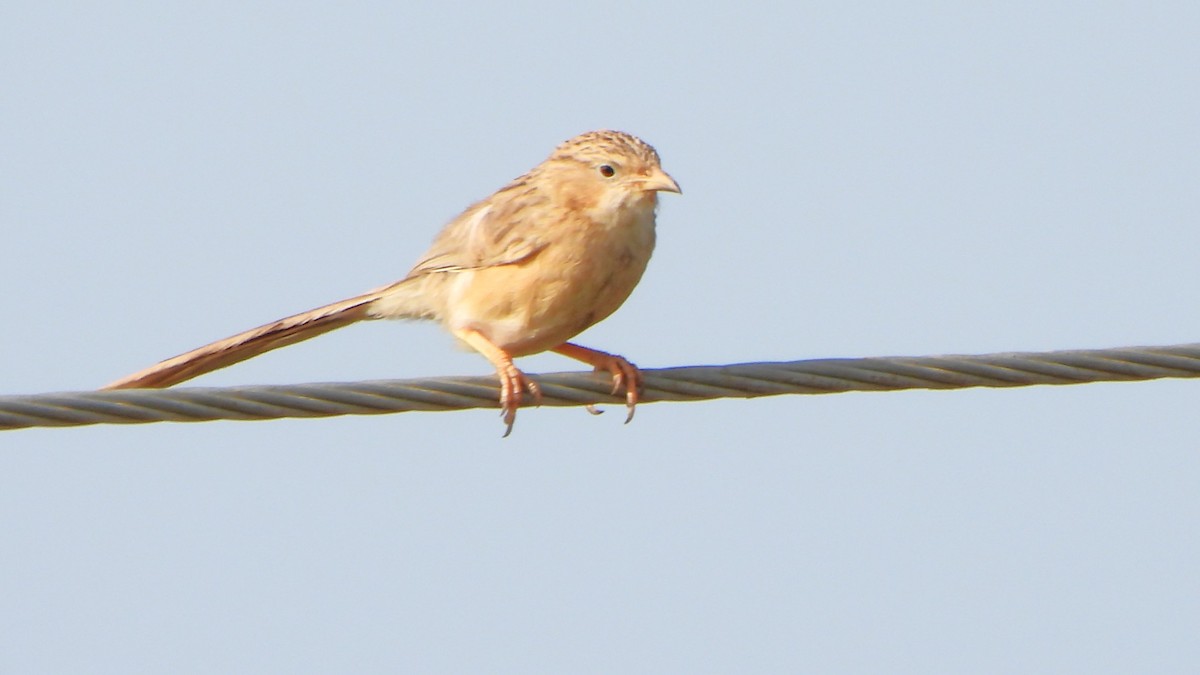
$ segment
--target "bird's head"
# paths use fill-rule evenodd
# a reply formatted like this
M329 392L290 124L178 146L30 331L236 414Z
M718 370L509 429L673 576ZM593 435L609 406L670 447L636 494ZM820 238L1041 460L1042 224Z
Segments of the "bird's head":
M575 207L593 211L623 210L628 208L654 210L658 192L682 193L677 182L661 168L658 154L653 147L636 137L623 132L603 130L584 133L561 144L539 167L541 175L552 183L559 199Z

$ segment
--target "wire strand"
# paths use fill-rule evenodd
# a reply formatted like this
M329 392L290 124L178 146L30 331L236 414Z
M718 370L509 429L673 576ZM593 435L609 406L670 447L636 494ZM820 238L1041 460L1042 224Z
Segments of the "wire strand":
M974 355L832 359L667 368L643 370L645 385L640 402L687 401L800 394L982 387L1012 387L1200 377L1200 343L1169 346ZM135 424L167 421L258 420L493 408L498 408L499 391L495 377L444 377L420 379L219 388L137 389L0 396L0 430L104 424ZM577 406L623 402L623 398L612 395L608 373L559 372L535 376L543 391L543 406Z

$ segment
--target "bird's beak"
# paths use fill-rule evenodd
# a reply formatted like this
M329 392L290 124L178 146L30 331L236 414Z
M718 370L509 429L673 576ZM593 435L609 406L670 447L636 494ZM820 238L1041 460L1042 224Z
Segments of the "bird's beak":
M641 189L648 192L652 191L659 192L673 192L681 195L681 189L675 180L670 176L659 168L655 168L641 183Z

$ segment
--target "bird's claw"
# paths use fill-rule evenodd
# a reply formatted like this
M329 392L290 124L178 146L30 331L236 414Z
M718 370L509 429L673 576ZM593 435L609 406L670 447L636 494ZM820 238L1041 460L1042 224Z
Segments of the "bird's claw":
M623 388L626 393L627 416L624 423L627 424L633 419L635 411L644 382L641 372L635 365L624 358L616 355L609 355L608 359L603 363L594 367L597 372L608 372L612 375L613 385L610 393L616 397ZM602 412L589 405L588 410L594 414Z
M540 405L542 401L542 392L538 384L511 364L498 373L501 386L500 403L502 419L507 427L502 437L507 437L511 434L516 417L517 409L521 406L523 395L526 391L531 395L534 405Z

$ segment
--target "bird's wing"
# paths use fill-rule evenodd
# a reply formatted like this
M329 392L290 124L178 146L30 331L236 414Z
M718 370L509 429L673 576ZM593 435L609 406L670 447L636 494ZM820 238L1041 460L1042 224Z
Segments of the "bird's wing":
M463 271L520 263L534 256L546 247L552 234L533 220L536 214L547 214L548 198L522 177L491 197L472 206L445 227L423 257L408 275L409 279L427 274Z

